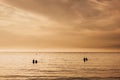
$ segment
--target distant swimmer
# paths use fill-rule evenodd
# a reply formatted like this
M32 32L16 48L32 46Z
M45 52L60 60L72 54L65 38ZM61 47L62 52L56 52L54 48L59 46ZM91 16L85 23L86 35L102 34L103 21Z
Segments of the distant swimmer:
M35 62L34 58L32 61L33 65Z
M35 63L37 64L38 61L36 59Z
M83 59L84 63L86 60L84 57Z
M86 58L86 61L88 61L88 58Z

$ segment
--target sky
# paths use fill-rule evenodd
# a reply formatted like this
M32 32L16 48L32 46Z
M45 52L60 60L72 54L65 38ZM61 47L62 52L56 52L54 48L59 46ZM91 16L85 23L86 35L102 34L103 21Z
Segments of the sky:
M120 0L0 0L0 50L28 50L49 51L120 51L120 5Z

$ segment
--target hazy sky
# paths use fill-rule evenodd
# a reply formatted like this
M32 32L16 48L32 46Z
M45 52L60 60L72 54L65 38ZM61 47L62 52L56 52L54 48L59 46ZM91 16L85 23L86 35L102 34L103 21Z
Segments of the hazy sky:
M95 51L97 50L120 51L120 0L0 0L0 50L69 50L78 50L82 51L86 50L87 51L91 50Z

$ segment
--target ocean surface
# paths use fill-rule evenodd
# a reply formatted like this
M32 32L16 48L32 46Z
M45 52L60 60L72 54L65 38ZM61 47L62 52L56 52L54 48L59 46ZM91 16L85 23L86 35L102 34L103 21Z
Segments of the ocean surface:
M58 53L52 52L48 53L44 52L40 52L24 53L10 52L12 53L0 53L0 80L120 80L120 53L88 53L82 52L84 53L70 52L56 52ZM38 62L37 64L33 64L32 61L33 59L38 60ZM88 59L88 61L84 62L83 59L85 57L89 58Z

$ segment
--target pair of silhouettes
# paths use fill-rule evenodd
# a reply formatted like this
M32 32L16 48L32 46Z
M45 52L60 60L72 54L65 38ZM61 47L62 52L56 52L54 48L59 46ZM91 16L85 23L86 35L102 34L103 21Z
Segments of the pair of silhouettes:
M32 63L35 64L39 63L38 62L38 61L33 59Z
M83 60L84 62L88 61L88 58L83 58Z

